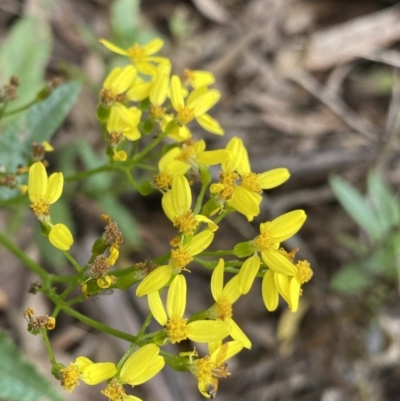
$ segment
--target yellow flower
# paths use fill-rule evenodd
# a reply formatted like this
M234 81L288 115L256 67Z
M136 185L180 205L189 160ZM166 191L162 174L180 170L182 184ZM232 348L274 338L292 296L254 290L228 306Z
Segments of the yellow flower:
M70 393L79 383L79 379L90 385L96 385L101 382L109 379L117 373L117 369L114 363L109 362L103 363L94 363L89 359L85 357L78 357L75 362L71 362L69 366L65 367L60 370L61 376L61 386Z
M230 328L230 334L233 339L241 342L245 348L251 349L251 343L248 338L232 318L232 306L237 300L241 294L239 289L238 276L234 276L225 286L223 285L224 271L224 261L221 257L218 264L214 270L211 279L211 290L213 298L216 302L208 311L207 317L211 319L223 320L229 322Z
M240 213L246 216L249 221L259 214L260 210L259 206L262 200L262 190L274 188L285 182L290 176L289 171L285 168L277 168L259 174L251 171L247 150L244 146L242 140L237 137L233 137L228 143L226 147L233 155L231 159L224 161L221 165L220 182L211 185L210 191L217 196L217 200L221 205L221 209L225 202L231 207Z
M215 81L215 77L214 76L211 72L207 71L199 70L195 70L185 69L184 72L183 82L190 84L194 89L200 88L199 87L212 85Z
M177 275L171 283L168 293L167 300L167 311L165 311L160 295L158 291L152 293L148 295L149 307L154 317L160 325L165 326L167 335L169 340L172 344L180 342L188 338L194 341L204 343L208 343L221 340L229 335L229 324L221 320L216 321L206 320L199 320L187 323L187 319L183 318L186 306L186 294L187 290L185 277L182 275Z
M155 186L163 192L167 191L170 187L174 176L186 174L190 167L188 164L181 162L183 161L176 160L176 156L180 153L180 148L174 147L164 155L160 159L158 165L159 173L154 178L154 182Z
M223 135L224 132L219 123L209 115L205 113L216 104L220 97L220 92L214 89L211 90L204 86L194 90L188 96L185 102L182 92L182 86L180 78L174 74L171 79L171 103L177 114L176 118L179 124L183 126L195 119L204 129L214 134Z
M233 154L229 150L223 149L214 150L210 151L206 151L206 145L204 140L199 140L201 141L193 142L189 141L185 143L183 143L181 148L180 153L176 154L175 159L183 162L188 164L196 174L199 174L199 165L204 165L208 166L220 164L229 160L233 159Z
M49 228L48 238L52 245L62 250L68 250L73 242L73 238L68 228L62 224L53 225L50 216L50 205L56 202L62 194L64 178L62 173L54 173L48 178L44 165L40 162L36 162L30 167L29 172L28 191L29 197L32 203L30 207L39 221Z
M218 228L218 227L213 221L202 215L194 215L191 208L192 200L192 196L189 183L186 177L182 175L178 175L173 178L172 183L171 190L163 194L162 205L164 212L169 219L173 222L174 226L178 228L179 232L185 235L193 234L199 223L202 222L208 224L208 229L214 233Z
M220 345L215 351L210 352L210 356L193 360L190 365L190 371L198 379L198 388L200 392L204 397L214 399L218 390L218 378L225 378L230 375L230 373L227 368L225 361L231 358L242 350L243 344L238 341L231 341Z
M135 68L131 64L123 68L119 67L115 67L108 75L103 83L103 87L100 93L100 99L103 103L107 104L111 104L115 102L118 98L118 96L126 92L134 80L137 72Z
M127 396L122 386L123 384L127 384L133 387L148 381L161 371L165 364L164 358L158 354L160 350L158 346L154 344L147 344L135 351L124 363L118 376L111 380L105 389L100 391L112 401L126 401L130 400L141 401L140 398L133 396Z
M141 110L136 107L132 107L128 108L120 103L116 103L111 109L109 117L107 121L107 130L110 134L115 132L123 135L127 139L133 141L137 140L141 137L141 133L138 129L141 117Z
M205 230L195 235L186 243L171 251L171 257L168 265L161 266L157 268L144 278L142 282L138 286L136 292L136 296L140 297L157 291L164 287L170 280L173 274L180 274L192 260L194 256L204 251L211 243L214 237L214 233L209 230Z
M168 64L160 64L157 66L156 73L153 78L150 82L146 82L142 80L138 80L133 82L133 84L127 93L127 97L129 100L137 102L149 98L150 102L153 106L158 107L162 106L168 94L171 66L168 62Z
M147 75L156 75L156 68L155 64L164 63L169 63L168 59L164 57L154 57L153 55L159 51L162 47L164 43L162 39L156 38L146 44L142 46L136 43L128 49L123 49L104 39L100 39L100 42L107 48L115 53L128 57L140 73Z

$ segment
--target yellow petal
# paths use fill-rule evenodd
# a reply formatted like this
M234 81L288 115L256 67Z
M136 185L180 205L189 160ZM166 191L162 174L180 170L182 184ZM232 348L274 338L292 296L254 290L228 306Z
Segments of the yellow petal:
M168 191L163 193L162 200L162 208L165 214L169 220L173 222L175 217L177 216L172 204L172 196L171 191Z
M100 39L99 42L101 43L110 50L116 53L121 55L126 56L128 55L127 51L119 47L104 39Z
M196 119L200 126L207 131L217 135L222 135L224 134L224 130L219 123L219 122L207 114L204 114L197 116Z
M273 271L268 270L264 276L262 283L262 297L265 305L268 311L272 312L276 309L278 305L279 299L278 291L275 284L274 275Z
M260 264L260 259L256 253L245 261L240 269L238 276L240 292L243 294L247 294L250 290L257 274L259 270Z
M86 367L93 364L93 363L90 359L86 357L80 356L81 357L77 357L75 363L78 367L81 372L85 367Z
M202 152L197 156L197 160L199 164L203 164L209 166L213 165L220 164L232 158L232 154L231 152L226 150L227 149L220 149L222 150L206 151Z
M165 286L171 278L173 267L169 265L165 265L157 268L148 275L143 280L138 286L136 290L136 296L140 297L151 293L159 290Z
M227 203L240 213L246 216L257 216L260 212L260 208L259 206L262 200L262 196L256 193L250 191L245 188L239 186L235 186L233 190L233 195L232 199Z
M157 73L154 81L151 87L149 98L152 105L157 106L161 106L164 102L167 96L168 91L169 87L169 76L170 70L169 66L164 64L160 64L157 68Z
M290 173L288 169L284 168L277 168L261 173L258 177L258 181L262 189L269 189L274 188L282 184L289 179Z
M129 100L137 102L141 101L149 97L151 88L152 88L152 83L150 82L143 82L133 86L127 91L126 95Z
M289 296L290 298L289 288L290 278L287 276L282 274L276 273L275 272L274 278L276 287L279 293L289 305L290 301Z
M271 222L268 227L271 234L277 242L281 242L286 240L292 236L297 233L304 223L307 217L303 210L296 210L287 213L278 217Z
M238 275L236 275L230 279L224 287L222 293L222 295L226 296L231 304L235 303L237 301L241 294L239 288L239 280Z
M190 103L188 99L188 106L194 109L194 113L195 117L198 117L205 113L217 103L220 98L221 94L218 90L209 90L208 92L194 101Z
M159 352L160 351L158 346L152 343L143 346L136 351L128 358L124 364L121 369L120 376L121 381L128 384L134 385L138 384L136 382L137 378L141 376L150 367L155 363L157 363Z
M152 314L155 319L161 326L165 326L168 320L164 307L158 290L157 292L150 293L147 297L149 308Z
M218 231L218 225L213 222L213 221L206 217L202 215L197 215L196 214L195 219L200 222L205 223L208 225L208 229L212 232L215 232L217 229Z
M214 233L208 230L207 230L195 235L190 243L184 246L184 249L191 255L189 256L194 256L204 251L211 243L214 237Z
M213 272L211 278L211 292L214 300L217 301L220 296L222 293L223 286L224 266L224 259L220 258L218 263Z
M289 305L290 309L292 312L296 312L298 308L299 303L300 291L301 286L300 283L296 277L293 277L290 282L289 289L289 301L290 299Z
M152 364L148 368L135 378L135 384L133 385L139 385L148 381L161 371L165 364L165 361L163 357L159 355L153 360Z
M48 185L45 197L46 197L47 201L51 204L55 203L60 197L62 193L64 181L64 179L63 175L60 171L59 173L54 173L49 177L48 181Z
M143 48L145 51L146 55L150 56L158 52L163 46L164 42L163 40L159 38L155 38L143 46Z
M252 344L250 340L237 324L231 319L229 322L231 327L230 334L233 339L242 343L244 348L251 349Z
M216 81L214 76L211 72L207 71L199 70L193 70L195 71L190 71L190 75L191 77L190 81L191 85L195 88L198 88L202 86L207 86L212 84Z
M37 202L44 198L47 190L48 183L48 179L45 167L41 162L36 162L30 167L29 171L28 192L31 202Z
M226 147L226 149L232 153L232 158L222 163L221 167L224 172L232 172L236 170L238 165L239 165L240 160L240 156L242 153L243 143L241 139L237 137L233 137L228 143Z
M103 381L107 380L114 376L117 372L117 369L114 363L108 362L104 363L94 363L85 367L81 372L81 378L86 384L91 385L96 385Z
M70 231L65 225L61 224L57 224L53 226L52 226L48 237L51 244L57 248L63 250L69 250L71 246L73 243L73 239L72 235Z
M103 85L104 88L112 90L114 94L120 94L126 91L131 85L136 75L137 71L132 65L128 65L123 68L118 67L113 69L107 77Z
M202 320L192 322L187 325L187 334L188 338L194 341L202 343L206 343L221 340L228 336L230 331L230 327L228 322L220 321Z
M186 307L186 293L187 289L186 284L186 280L184 276L179 273L173 280L171 284L168 292L167 301L167 312L170 317L174 316L175 317L183 317L184 312Z
M210 360L214 362L218 365L219 365L227 360L231 358L238 353L243 349L243 344L239 341L230 341L223 344L210 355Z
M182 215L188 211L191 207L192 200L192 196L190 186L188 181L186 177L182 175L178 175L173 178L171 190L172 204L175 214Z
M170 87L171 97L171 101L173 108L177 111L184 107L184 100L182 94L182 86L180 78L176 75L173 75L171 79Z
M274 250L262 251L262 257L266 265L272 270L278 273L289 276L294 276L297 274L297 270L295 266L284 256L278 252Z

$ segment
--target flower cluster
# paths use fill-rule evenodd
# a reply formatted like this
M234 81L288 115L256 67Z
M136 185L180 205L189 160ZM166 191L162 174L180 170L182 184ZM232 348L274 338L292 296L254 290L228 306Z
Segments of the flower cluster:
M70 304L98 294L110 288L123 290L137 284L136 297L146 296L150 315L137 336L130 336L132 345L116 366L113 362L95 363L82 355L68 366L61 366L56 370L64 388L71 392L80 380L91 386L107 380L106 386L101 392L112 401L140 400L125 392L124 385L137 386L159 373L166 362L175 369L191 372L197 378L199 391L207 398L214 398L218 389L218 379L230 376L226 361L244 349L251 349L251 341L234 319L235 303L249 292L257 278L261 278L262 298L268 311L277 310L281 296L293 313L298 309L303 284L310 280L313 273L307 260L294 261L297 249L286 251L281 244L296 234L307 220L304 210L291 211L260 224L260 232L254 239L236 244L234 249L210 251L222 220L227 214L237 212L246 217L249 222L259 216L264 191L281 185L290 177L289 171L283 167L261 172L253 172L247 150L241 138L232 137L224 149L206 150L205 140L196 140L191 130L196 124L209 133L223 136L224 130L208 112L220 99L221 93L210 86L216 81L211 72L186 70L182 77L173 74L171 60L154 55L164 46L160 38L143 45L135 44L127 49L123 49L102 38L101 43L113 52L126 57L130 63L126 66L113 68L102 85L97 115L103 129L109 159L107 169L118 173L123 172L132 186L145 196L154 190L160 193L162 210L174 231L169 253L151 261L142 261L129 268L110 270L117 263L123 238L118 226L107 214L102 217L107 223L106 229L93 245L91 257L83 268L76 264L77 276L66 291L53 302L62 302L56 310L67 309L69 294L78 283L83 293L80 298L71 300ZM63 187L63 173L55 173L48 177L43 163L37 162L30 167L28 189L32 210L42 225L43 231L55 247L67 251L73 243L72 235L64 224L52 224L49 206L60 198ZM189 317L186 311L188 287L186 276L188 272L198 270L200 265L213 270L210 280L212 303ZM174 355L163 350L164 345L180 343L184 348L189 341L208 344L209 354L201 358L195 350ZM162 327L155 333L145 333L151 318ZM219 181L213 182L210 166L220 169ZM110 329L111 335L121 333Z

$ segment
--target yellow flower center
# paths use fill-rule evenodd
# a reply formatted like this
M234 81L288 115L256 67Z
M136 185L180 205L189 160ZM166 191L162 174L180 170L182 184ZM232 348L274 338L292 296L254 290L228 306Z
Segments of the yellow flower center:
M117 95L110 89L103 88L100 92L99 97L100 101L104 104L108 105L113 104L116 100Z
M251 173L244 177L242 177L241 187L242 185L242 187L247 189L252 192L257 193L262 193L262 189L259 182L258 177L260 175L252 172Z
M194 114L194 110L191 108L187 106L183 106L178 112L177 117L178 122L184 125L185 124L186 124L193 120L195 116Z
M301 285L307 282L312 278L313 274L313 272L308 261L304 260L305 261L300 261L296 264L297 270L297 278Z
M240 177L237 173L233 172L228 173L226 172L221 172L220 174L219 191L218 193L219 197L227 201L231 200L233 196L233 190L236 184L236 180Z
M61 386L66 390L69 392L73 392L72 391L79 383L78 381L80 377L80 371L78 367L78 366L71 362L69 366L61 369L60 371L61 373Z
M138 44L134 44L134 46L130 47L127 51L129 57L132 61L133 63L138 62L143 62L147 56L146 53L145 49Z
M110 381L105 389L101 391L102 394L109 398L109 400L114 401L121 401L126 394L123 388L119 382L117 380L113 379L114 380Z
M187 319L185 319L181 317L175 316L171 316L166 325L166 328L168 336L172 344L177 343L186 339L187 339Z
M186 235L194 232L198 224L198 222L195 218L191 210L190 209L183 214L183 215L175 217L174 219L173 226L178 228L179 232L180 232Z
M216 303L209 309L208 313L208 317L212 319L220 319L225 321L231 319L232 317L232 305L227 296L221 295Z
M277 240L273 238L268 231L269 230L266 230L254 239L253 244L254 247L258 250L262 252L263 251L271 250L275 249L276 241Z
M160 106L151 106L150 109L150 114L157 119L161 119L164 117L165 113L165 108L164 108Z
M169 174L164 172L159 174L154 177L154 182L157 187L161 190L168 190L172 182L173 176Z
M171 250L171 254L170 263L174 267L182 269L183 268L193 260L193 256L189 255L187 251L181 248L176 250Z
M48 216L50 213L50 205L48 201L44 199L39 200L41 201L34 202L34 203L30 205L30 208L33 212L37 218L39 218L43 216Z
M176 158L176 160L189 163L191 160L196 159L196 153L194 147L190 145L183 145L181 151L181 153Z

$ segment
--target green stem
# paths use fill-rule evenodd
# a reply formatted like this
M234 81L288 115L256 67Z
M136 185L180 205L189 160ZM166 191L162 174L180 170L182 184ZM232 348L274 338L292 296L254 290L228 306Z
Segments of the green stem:
M235 255L234 251L232 250L220 250L216 251L203 251L201 254L201 256L214 256L218 257L222 256Z
M6 113L2 113L2 116L9 116L18 113L27 109L32 106L39 101L38 100L36 97L35 99L25 105L18 108L10 111Z
M60 307L63 311L89 326L114 336L121 339L125 340L131 343L137 342L137 337L128 334L112 328L106 325L92 319L76 311L70 307L64 304Z
M65 179L66 182L75 181L88 177L101 172L112 171L115 169L112 166L108 165L104 165L97 168L90 170L88 170L78 173L66 178Z
M46 270L45 270L35 262L28 256L18 247L7 238L7 237L0 233L0 243L4 245L10 251L22 261L28 268L39 276L43 281L48 281L48 274Z
M56 365L56 361L52 350L51 344L48 337L46 329L42 329L42 332L41 332L43 340L45 345L46 351L50 360L52 366Z
M197 198L195 207L193 213L195 215L199 214L199 213L201 209L205 193L208 186L208 184L203 184L201 188L200 192Z
M214 219L214 223L217 224L230 213L234 210L227 207L227 209L222 212Z
M80 273L82 271L82 267L79 264L72 256L68 251L63 251L63 252L66 257L70 262L78 273Z

